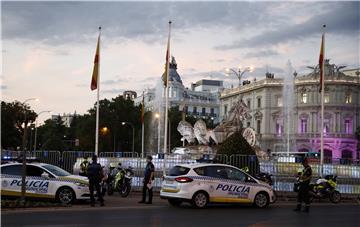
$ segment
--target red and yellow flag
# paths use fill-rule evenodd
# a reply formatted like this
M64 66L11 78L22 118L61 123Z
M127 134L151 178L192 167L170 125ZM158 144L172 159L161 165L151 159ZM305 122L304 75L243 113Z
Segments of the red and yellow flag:
M167 80L169 65L169 41L168 42L166 56L165 71L163 76L162 79L165 87L167 87L167 81L169 80Z
M97 44L96 52L94 62L94 66L92 75L91 86L91 90L93 90L97 89L97 85L99 73L99 67L100 55L99 51L100 47L100 35L99 33Z
M324 54L324 34L322 34L321 46L320 51L319 60L320 76L320 81L319 92L321 92L323 87L324 78L322 77L324 76L323 73Z
M165 71L162 77L163 82L165 87L167 87L168 77L167 79L168 75L169 66L170 58L170 44L171 28L171 21L169 21L169 32L167 46L166 56Z

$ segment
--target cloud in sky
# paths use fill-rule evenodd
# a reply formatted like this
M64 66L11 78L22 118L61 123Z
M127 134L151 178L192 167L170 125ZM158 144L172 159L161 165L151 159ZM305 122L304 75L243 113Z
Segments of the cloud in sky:
M178 63L178 70L186 87L200 79L213 79L224 80L226 87L237 83L236 77L225 75L224 68L253 65L256 70L243 78L261 78L269 71L281 76L287 60L291 59L294 67L300 73L306 72L306 65L314 65L318 59L321 28L322 23L327 23L327 55L335 64L344 63L351 66L359 66L359 12L360 2L247 2L2 2L3 75L2 82L2 94L6 101L21 100L35 96L43 100L37 104L37 110L52 109L55 113L75 112L81 113L92 107L96 96L89 88L93 64L98 26L102 25L101 62L101 98L111 98L120 94L125 90L134 90L141 94L143 89L153 87L163 73L167 33L167 20L173 19L171 51Z
M174 22L174 29L182 30L213 27L220 29L225 26L230 26L240 31L258 24L269 24L268 18L272 17L271 24L280 24L281 20L270 13L267 9L271 7L274 3L263 4L258 2L196 2L101 2L3 2L3 37L6 39L27 39L45 42L51 44L59 44L65 42L77 42L88 41L93 35L99 25L102 25L104 33L109 37L116 39L133 39L139 38L144 40L153 41L157 40L165 35L167 27L163 25L171 18Z
M254 52L250 52L244 55L246 56L244 57L253 58L268 56L272 56L279 55L280 53L276 51L272 50L262 50Z
M293 24L279 28L275 30L266 31L249 39L242 40L216 47L218 49L229 49L249 47L249 46L253 47L269 45L274 45L294 40L299 40L299 41L319 33L322 25L327 24L326 32L331 34L352 35L359 35L360 29L360 15L359 11L360 7L360 2L346 2L341 4L335 3L330 3L333 8L324 13L320 13L311 17L309 20L299 24Z

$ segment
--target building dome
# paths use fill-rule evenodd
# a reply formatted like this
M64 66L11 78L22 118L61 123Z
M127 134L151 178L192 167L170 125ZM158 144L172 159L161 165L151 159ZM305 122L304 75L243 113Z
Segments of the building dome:
M177 71L177 64L175 58L172 56L171 62L169 64L169 82L177 82L181 84L182 84L182 81L180 76ZM164 78L164 74L162 77Z

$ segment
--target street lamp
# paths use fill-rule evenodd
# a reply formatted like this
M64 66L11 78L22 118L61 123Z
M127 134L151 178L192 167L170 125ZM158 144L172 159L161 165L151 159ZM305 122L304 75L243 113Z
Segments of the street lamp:
M239 82L239 88L241 85L241 80L243 75L247 72L252 72L254 69L254 67L252 66L247 67L242 70L240 66L239 66L237 71L232 68L227 68L226 71L228 74L233 73L238 78Z
M121 123L123 126L127 124L131 126L133 131L133 135L131 136L133 136L132 147L132 157L134 157L134 144L135 130L134 125L130 122L121 122Z
M100 130L103 135L106 135L109 129L106 127L102 127L101 130Z
M22 142L22 159L23 157L22 164L22 173L21 196L21 200L24 204L25 202L25 196L26 188L25 184L26 178L26 146L27 128L27 115L26 108L25 106L24 119L24 130ZM28 98L30 99L26 99L23 103L22 101L22 105L25 105L27 102L32 101L39 101L39 99L35 98Z
M37 148L37 119L41 114L46 113L50 113L50 114L53 112L49 111L41 111L38 115L37 113L37 118L35 120L35 133L34 140L33 151L35 152Z

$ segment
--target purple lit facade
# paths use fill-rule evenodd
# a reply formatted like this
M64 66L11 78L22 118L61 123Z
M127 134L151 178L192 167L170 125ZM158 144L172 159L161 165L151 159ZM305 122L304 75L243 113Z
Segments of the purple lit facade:
M358 142L355 137L356 128L360 126L360 82L359 73L352 75L346 75L340 71L341 67L330 63L326 61L325 67L324 128L324 153L325 161L338 160L360 159L360 155L357 146ZM240 97L247 103L250 103L252 118L247 120L244 125L249 126L255 129L260 128L260 132L258 135L260 146L263 150L271 149L271 152L284 152L284 146L284 128L282 94L283 79L274 77L266 77L266 78L243 86L239 88L229 89L225 89L221 96L220 115L222 116L224 105L230 106L234 101ZM321 109L321 95L319 92L319 70L316 66L310 74L295 77L294 86L295 94L294 100L293 121L291 125L292 152L317 153L320 151ZM262 99L261 106L255 105L258 99Z

